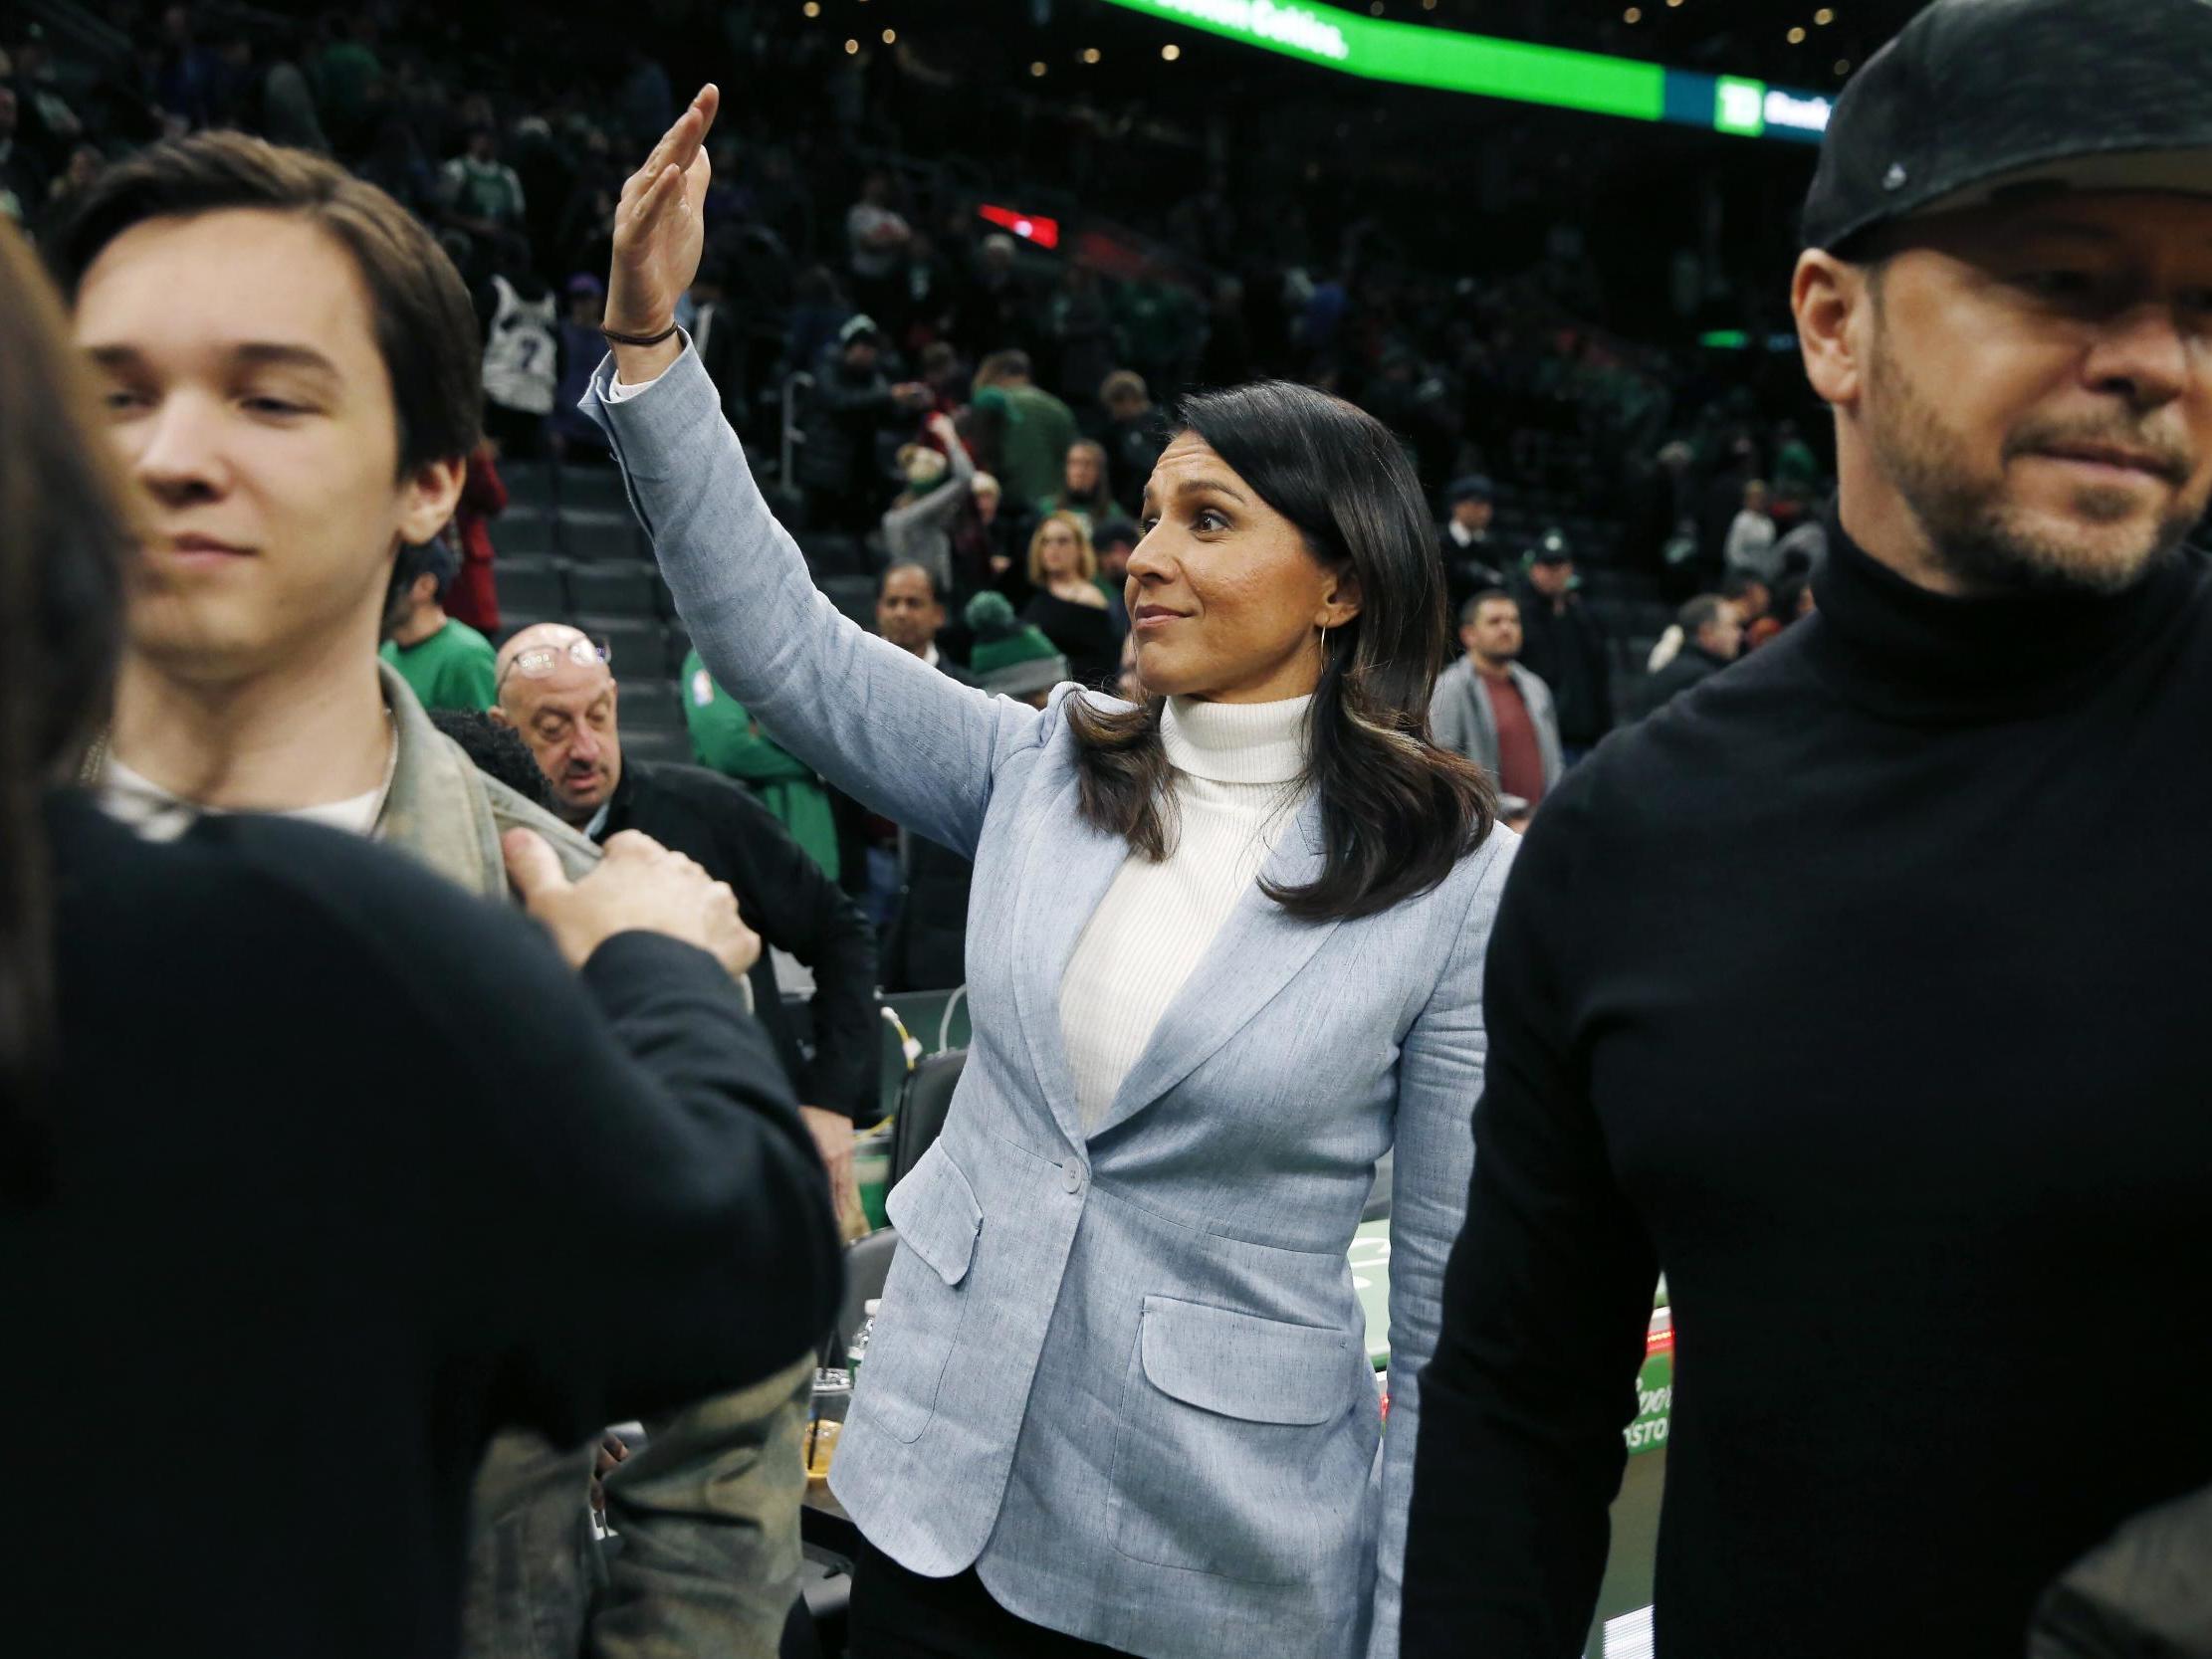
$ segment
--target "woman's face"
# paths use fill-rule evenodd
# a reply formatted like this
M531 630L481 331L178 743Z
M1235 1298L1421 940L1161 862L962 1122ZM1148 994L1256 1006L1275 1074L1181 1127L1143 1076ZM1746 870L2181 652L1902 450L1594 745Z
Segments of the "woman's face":
M1054 520L1046 523L1039 532L1039 562L1047 578L1056 580L1078 575L1080 571L1079 545L1073 527L1063 521Z
M1320 629L1345 625L1360 612L1357 579L1324 568L1310 553L1297 526L1266 503L1195 433L1185 431L1162 454L1145 492L1140 540L1129 561L1126 598L1137 648L1136 668L1149 695L1190 696L1225 702L1267 702L1310 694L1320 678Z
M1071 448L1064 460L1064 477L1066 492L1070 497L1087 498L1098 488L1100 471L1097 453L1086 447Z

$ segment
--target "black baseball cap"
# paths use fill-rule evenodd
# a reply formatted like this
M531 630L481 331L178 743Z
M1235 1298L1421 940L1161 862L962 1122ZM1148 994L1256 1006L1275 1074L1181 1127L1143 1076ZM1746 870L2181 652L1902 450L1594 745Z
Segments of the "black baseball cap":
M1571 545L1562 531L1556 527L1548 529L1529 551L1528 556L1532 564L1554 564L1572 562L1575 556Z
M2205 0L1935 0L1862 67L1834 107L1802 219L1804 245L1841 253L1866 232L1906 217L2024 196L2080 190L2152 190L2212 194L2212 5Z

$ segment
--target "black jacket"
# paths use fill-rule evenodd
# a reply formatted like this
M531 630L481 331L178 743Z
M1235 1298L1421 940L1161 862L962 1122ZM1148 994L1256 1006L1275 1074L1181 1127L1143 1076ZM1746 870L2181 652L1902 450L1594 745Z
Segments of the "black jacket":
M1649 679L1644 687L1644 706L1647 714L1656 712L1683 692L1730 666L1727 661L1707 651L1693 642L1687 642L1672 660Z
M2031 1633L2027 1659L2212 1659L2212 1486L2134 1518L2068 1571L2042 1596Z
M817 986L811 1004L814 1055L808 1059L785 1013L767 950L750 974L757 1013L768 1028L800 1102L871 1124L881 1115L878 1085L881 1045L874 993L874 940L864 916L743 784L696 766L626 760L598 841L634 829L695 860L716 879L730 884L747 924L769 944L784 950L812 969Z
M965 942L973 866L969 860L925 837L903 828L898 832L903 883L898 908L885 933L880 956L883 988L890 991L948 989L966 983ZM949 677L965 685L976 686L974 678L941 653L938 668Z
M146 844L77 796L49 812L57 861L60 1082L51 1110L59 1182L44 1203L0 1196L0 1290L13 1362L0 1369L12 1478L37 1497L0 1518L11 1654L438 1655L455 1650L470 1482L493 1428L531 1427L558 1444L769 1376L813 1343L837 1305L840 1257L826 1182L768 1044L719 965L689 945L634 932L608 940L576 975L520 914L472 898L392 850L312 826L248 815L207 818L174 845Z
M1544 681L1553 695L1562 743L1579 748L1594 746L1613 726L1608 649L1603 631L1585 601L1571 593L1563 609L1555 611L1550 599L1526 585L1520 595L1523 643L1519 661Z
M1479 591L1505 586L1505 578L1496 561L1503 556L1504 546L1496 537L1486 535L1463 548L1452 538L1448 524L1438 528L1438 544L1444 574L1450 638L1456 642L1462 607Z
M890 381L880 366L859 374L846 367L842 344L833 338L823 347L812 366L814 384L807 393L803 423L806 441L798 449L797 470L800 484L822 489L873 484L876 478L876 435L893 421L897 412Z

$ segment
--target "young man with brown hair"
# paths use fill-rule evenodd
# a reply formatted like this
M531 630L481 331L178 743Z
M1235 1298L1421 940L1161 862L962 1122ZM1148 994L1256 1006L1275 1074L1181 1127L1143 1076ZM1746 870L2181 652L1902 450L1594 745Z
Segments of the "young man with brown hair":
M597 862L597 850L554 818L477 771L376 652L399 548L431 539L452 515L479 432L481 355L474 313L458 274L427 232L389 196L323 159L226 132L150 147L104 173L52 251L125 472L142 497L146 553L137 572L111 734L94 765L110 809L153 833L177 832L201 811L266 811L313 819L402 847L472 892L508 896L503 832L532 828L573 878ZM796 1568L797 1413L808 1361L749 1387L676 1413L608 1487L627 1542L591 1631L602 1655L658 1640L725 1647L780 1629ZM465 1647L473 1653L522 1650L533 1629L561 1628L578 1644L600 1566L584 1515L592 1455L513 1433L497 1438L480 1477ZM504 1593L522 1554L532 1561L533 1606ZM762 1275L762 1294L778 1295L779 1276Z

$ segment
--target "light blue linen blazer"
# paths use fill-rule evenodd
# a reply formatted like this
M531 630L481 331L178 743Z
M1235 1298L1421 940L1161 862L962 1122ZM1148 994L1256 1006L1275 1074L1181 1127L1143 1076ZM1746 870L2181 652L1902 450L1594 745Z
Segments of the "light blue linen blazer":
M1057 989L1078 936L1129 850L1078 817L1076 755L1060 687L1042 712L963 686L846 620L813 586L799 549L768 512L700 361L690 351L657 382L610 403L611 363L601 365L582 406L607 432L680 612L708 668L788 749L870 807L975 860L966 956L975 1036L943 1136L888 1199L900 1241L831 1485L871 1543L914 1571L945 1577L975 1565L996 1600L1024 1619L1154 1659L1347 1659L1396 1654L1400 1567L1420 1409L1418 1377L1436 1343L1442 1267L1464 1213L1485 1048L1480 1002L1486 940L1517 837L1501 828L1432 893L1359 921L1300 923L1249 891L1170 1008L1096 1131L1084 1134L1061 1032ZM1385 1434L1347 1256L1378 1158L1395 1144L1389 1424ZM1311 798L1265 869L1280 884L1309 882L1322 866L1319 808Z

